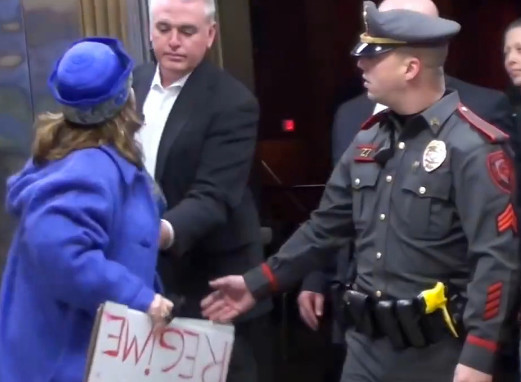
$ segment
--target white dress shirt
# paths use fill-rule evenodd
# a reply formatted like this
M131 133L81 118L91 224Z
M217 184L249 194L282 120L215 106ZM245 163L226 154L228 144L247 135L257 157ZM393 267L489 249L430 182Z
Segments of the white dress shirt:
M137 141L141 144L145 168L152 178L155 178L155 174L159 144L169 115L182 89L191 74L188 74L165 88L161 83L159 67L157 67L150 89L143 105L144 123L142 127L138 132L136 136ZM175 239L175 232L169 221L162 220L170 234L170 239L167 245L164 249L170 248Z
M146 169L152 177L154 177L156 166L158 150L162 134L168 117L183 87L191 74L187 75L165 88L161 84L159 69L157 67L150 89L143 105L144 123L143 127L137 132L137 141L141 144L144 158L144 164Z
M384 105L377 103L375 106L373 113L373 115L377 114L384 110L388 109L388 107Z

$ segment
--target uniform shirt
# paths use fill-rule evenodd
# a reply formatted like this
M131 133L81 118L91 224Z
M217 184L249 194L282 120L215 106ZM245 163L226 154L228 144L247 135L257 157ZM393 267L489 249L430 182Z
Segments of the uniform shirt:
M513 309L519 270L517 221L512 208L510 191L513 169L501 143L509 137L482 120L460 104L459 95L455 92L447 95L423 113L407 118L404 127L388 110L374 116L357 136L336 167L327 185L319 207L310 218L267 263L244 276L249 288L258 299L274 289L285 288L296 282L311 270L319 268L351 238L355 238L355 253L357 264L356 286L376 298L412 298L441 281L468 298L463 320L468 334L461 356L461 363L485 372L491 372L503 322Z

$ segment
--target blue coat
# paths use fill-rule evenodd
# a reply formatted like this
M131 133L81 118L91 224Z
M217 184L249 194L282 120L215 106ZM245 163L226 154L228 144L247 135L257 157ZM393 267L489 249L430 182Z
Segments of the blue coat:
M160 216L150 180L146 173L128 162L109 146L76 151L61 160L51 162L44 166L35 166L31 160L22 171L8 180L7 210L19 218L19 224L11 246L2 282L0 313L0 382L80 382L84 373L89 339L97 308L108 299L145 312L153 299Z

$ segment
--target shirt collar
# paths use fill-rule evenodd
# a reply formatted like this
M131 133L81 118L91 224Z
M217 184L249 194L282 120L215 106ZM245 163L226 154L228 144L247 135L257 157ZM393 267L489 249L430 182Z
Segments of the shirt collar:
M457 91L448 90L440 100L427 109L408 120L407 123L411 120L411 123L418 123L418 118L423 120L423 123L428 125L434 135L438 135L439 132L444 124L458 107L461 100ZM392 115L389 112L388 118ZM396 126L396 120L394 122Z
M428 109L421 113L422 116L429 126L436 136L441 128L453 113L457 109L460 102L460 99L457 91L448 91L438 102L433 105Z
M151 87L153 89L157 89L168 90L178 88L183 88L191 74L192 73L189 73L165 88L162 86L161 81L159 66L157 66L156 69L152 82Z

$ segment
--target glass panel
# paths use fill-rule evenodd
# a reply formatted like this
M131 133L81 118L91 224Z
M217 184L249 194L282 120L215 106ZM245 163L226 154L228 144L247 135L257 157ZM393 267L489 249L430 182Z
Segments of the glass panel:
M26 39L22 14L22 8L18 0L0 0L1 9L0 16L0 201L0 269L2 269L10 242L10 238L13 231L14 221L7 214L5 210L5 184L8 176L21 167L28 154L32 137L31 128L33 118L30 85L30 79L26 47Z

